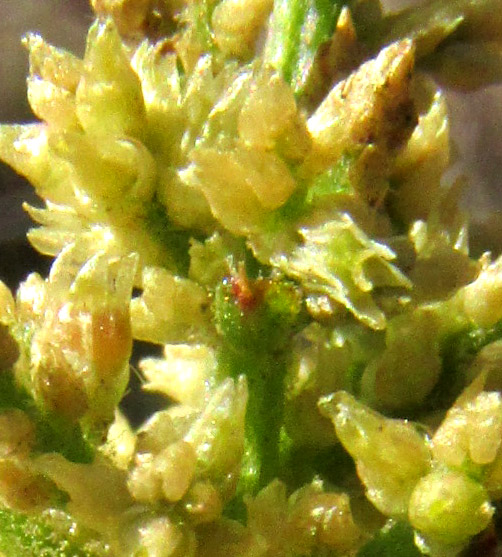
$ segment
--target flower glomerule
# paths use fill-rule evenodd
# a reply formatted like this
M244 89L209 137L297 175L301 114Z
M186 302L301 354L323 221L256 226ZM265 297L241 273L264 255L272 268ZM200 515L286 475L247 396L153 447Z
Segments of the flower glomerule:
M387 14L377 2L270 0L94 0L95 15L82 60L30 33L23 41L29 52L28 98L38 123L0 126L0 157L30 181L44 204L24 207L38 225L27 236L38 251L56 258L47 279L31 273L14 295L0 282L0 551L8 555L153 555L169 557L336 555L458 555L475 539L495 531L497 501L502 497L501 306L502 262L486 253L478 261L468 254L468 217L461 207L462 181L442 177L452 161L446 98L438 83L466 89L498 81L500 18L490 16L502 7L499 0L429 0L422 8ZM143 392L157 394L160 407L141 423L122 412L135 342L148 343L152 351L136 364ZM457 71L468 52L481 71Z

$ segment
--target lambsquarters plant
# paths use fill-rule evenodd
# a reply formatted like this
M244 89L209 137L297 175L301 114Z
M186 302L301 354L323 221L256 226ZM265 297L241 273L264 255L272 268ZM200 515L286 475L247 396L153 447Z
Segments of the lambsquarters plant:
M28 98L39 123L0 126L0 156L33 184L44 205L25 208L39 225L27 234L35 248L55 258L48 278L31 273L15 294L0 285L0 549L6 557L40 556L266 557L295 556L452 556L496 537L495 512L502 489L502 260L486 253L476 260L468 252L467 214L459 208L463 180L441 180L451 161L449 123L442 85L467 90L501 79L502 2L498 0L431 0L418 8L384 15L378 0L93 0L96 19L90 29L83 61L30 33L24 40L29 52ZM148 357L138 363L144 389L165 395L165 406L136 429L118 407L128 385L132 346L137 339L163 348L163 357Z

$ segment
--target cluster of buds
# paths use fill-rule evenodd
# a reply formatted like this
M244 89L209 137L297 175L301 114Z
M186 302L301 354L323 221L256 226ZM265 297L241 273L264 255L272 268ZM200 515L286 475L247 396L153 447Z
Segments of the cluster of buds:
M57 257L47 280L33 273L20 285L16 300L0 282L0 500L4 507L25 513L62 512L115 554L167 557L287 557L291 555L353 555L387 518L403 523L423 551L454 555L491 523L494 510L491 500L502 496L502 400L497 377L486 377L501 362L498 326L502 318L502 260L469 259L465 218L459 206L460 182L444 188L441 178L449 163L449 128L444 94L430 77L415 72L416 64L450 65L468 37L478 55L497 54L484 64L485 76L462 78L462 87L500 78L500 52L490 41L500 35L499 0L431 0L424 10L385 15L379 1L255 0L90 0L97 18L90 28L83 60L51 46L32 33L24 40L29 52L28 100L40 123L0 126L0 157L31 181L46 207L25 207L40 227L27 235L38 251ZM164 356L139 362L145 389L171 399L135 431L117 408L128 385L133 338L164 346ZM453 368L453 388L443 389L449 367L445 346L450 335L474 331L483 337L461 362L468 370ZM412 416L447 410L437 398L454 400L469 381L475 379L432 431L378 412ZM331 469L339 442L353 458L360 483L350 471L341 478ZM377 526L352 515L353 499L364 500L363 489L372 505ZM327 486L352 487L355 498Z
M66 248L54 263L49 278L45 281L35 274L30 275L18 290L16 303L11 305L9 329L19 344L21 356L16 362L14 371L17 384L28 392L43 410L74 422L85 419L89 426L97 426L113 419L114 410L127 385L132 341L129 313L129 303L135 272L136 260L134 256L118 260L99 252L77 272L78 266L72 246Z
M166 393L183 404L158 412L138 430L133 465L128 478L128 487L135 500L145 503L166 502L183 515L193 524L211 522L220 517L224 504L234 496L244 451L245 418L247 398L247 384L244 377L235 380L227 379L218 386L207 388L215 361L211 351L199 346L166 347L164 360L148 359L142 363L148 382L145 388ZM173 374L179 374L181 368L187 381L172 381Z
M322 484L318 479L287 497L285 485L278 481L273 482L259 493L253 500L248 502L248 526L255 537L266 547L265 556L296 554L307 555L315 551L335 551L343 555L355 550L364 539L364 534L354 521L348 495L341 493L326 493Z
M332 419L338 437L355 461L358 475L366 489L366 496L384 516L397 520L408 520L417 532L419 544L434 551L439 547L447 548L454 553L464 546L471 537L488 527L494 512L491 498L500 496L500 447L502 410L499 393L482 391L484 379L481 375L466 390L450 410L434 435L429 435L412 422L387 418L370 409L343 391L321 401L322 412Z

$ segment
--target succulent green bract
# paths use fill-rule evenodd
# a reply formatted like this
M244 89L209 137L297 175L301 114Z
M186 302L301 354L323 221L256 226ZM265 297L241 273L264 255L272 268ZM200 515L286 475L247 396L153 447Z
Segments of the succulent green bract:
M28 98L38 123L0 126L0 157L30 180L44 205L24 206L37 224L27 235L36 249L55 258L48 278L31 273L14 295L0 282L0 552L6 556L55 555L189 557L403 556L460 554L480 535L493 537L495 508L502 495L502 260L485 253L478 261L469 255L467 217L459 204L464 182L442 180L451 160L447 103L439 83L467 90L500 80L502 18L501 0L428 0L422 7L387 14L377 0L343 2L318 0L92 0L96 18L89 31L83 61L29 33L24 41L29 53ZM137 363L143 390L163 395L164 405L136 428L119 408L127 390L135 341L150 343L153 353Z

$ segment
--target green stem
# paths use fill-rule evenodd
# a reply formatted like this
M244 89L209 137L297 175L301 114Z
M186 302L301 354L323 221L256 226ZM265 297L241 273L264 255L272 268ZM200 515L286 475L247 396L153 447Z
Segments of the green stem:
M236 378L244 374L247 378L249 393L246 417L246 452L244 456L238 496L246 493L255 494L275 478L281 476L283 445L281 435L284 421L285 383L291 340L300 320L301 296L294 285L286 281L277 282L261 279L250 283L244 275L235 280L224 281L216 291L214 309L217 326L223 341L219 354L219 368L222 375Z
M320 46L332 37L340 11L340 2L333 0L275 0L271 22L270 31L267 41L265 51L266 61L276 68L286 81L290 83L296 96L301 96L304 92Z
M221 352L220 363L230 376L236 377L244 373L248 380L249 395L246 419L246 435L247 439L246 456L244 460L242 478L243 487L245 492L255 494L275 478L280 476L281 462L280 440L284 409L284 379L286 371L286 359L283 353L260 353L260 349L238 352L226 346Z

